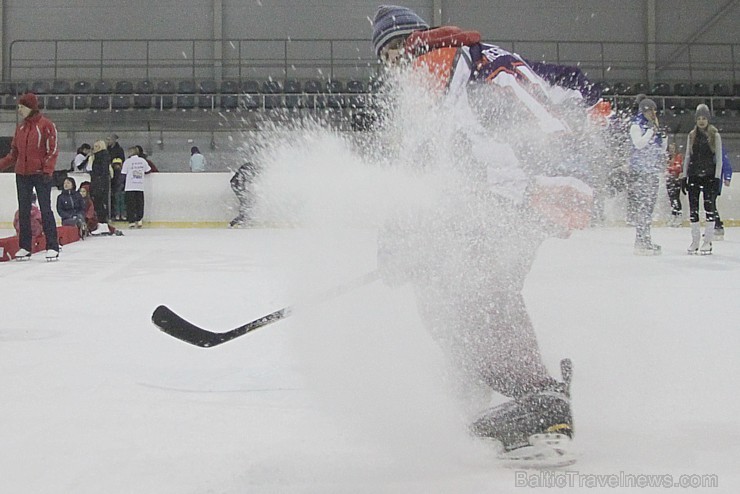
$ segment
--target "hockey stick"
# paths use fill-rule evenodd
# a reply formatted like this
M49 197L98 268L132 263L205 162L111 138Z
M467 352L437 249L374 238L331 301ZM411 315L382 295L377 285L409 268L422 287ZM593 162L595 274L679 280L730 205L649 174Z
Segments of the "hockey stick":
M196 326L183 318L164 305L159 305L152 314L152 322L162 331L176 338L193 345L205 348L209 348L237 338L257 329L290 316L294 310L293 306L288 306L271 313L224 333L213 332ZM321 301L330 299L379 279L379 274L376 270L355 279L326 291L316 296L314 301Z

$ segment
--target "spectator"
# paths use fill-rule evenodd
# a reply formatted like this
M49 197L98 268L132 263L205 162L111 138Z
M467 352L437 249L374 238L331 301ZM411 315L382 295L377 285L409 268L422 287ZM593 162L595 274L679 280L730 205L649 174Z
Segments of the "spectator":
M682 153L678 152L676 144L673 142L668 145L668 165L666 169L666 188L671 207L671 218L668 224L672 227L680 227L682 222L682 206L680 198L681 192L681 180L680 176L682 172L683 162L684 157Z
M191 149L190 166L191 172L205 172L206 161L205 157L199 151L198 147L194 146Z
M90 195L90 190L91 182L83 182L79 188L79 193L83 199L84 207L84 217L86 225L86 235L89 235L93 231L97 230L99 224L95 210L94 204Z
M33 240L43 234L43 226L41 210L39 208L37 204L37 197L35 193L32 193L32 202L30 215L31 221L31 235ZM17 209L14 215L13 225L17 235L20 237L20 220L19 222L20 211ZM16 258L18 257L16 253Z
M56 208L63 225L76 226L80 229L81 237L84 237L84 232L86 228L85 219L85 202L77 188L75 180L71 177L66 177L63 183L63 190L57 198Z
M86 163L92 150L90 145L84 142L77 150L76 154L71 164L71 171L86 171Z
M733 171L731 162L730 162L728 153L723 146L722 161L722 179L718 184L717 196L719 197L721 194L723 186L730 186ZM723 222L721 221L719 212L716 209L715 220L714 240L724 240L724 233ZM715 201L715 208L717 207Z
M34 189L37 196L42 218L44 233L46 237L46 259L50 261L59 259L59 246L55 220L51 205L52 178L58 155L56 125L49 119L40 113L37 96L32 93L25 93L18 100L18 113L22 119L21 123L17 126L9 154L0 160L0 171L15 165L19 218L19 249L15 257L19 260L27 260L31 258L32 246L31 213Z
M716 127L710 124L710 111L707 105L699 104L695 112L695 127L689 132L683 166L684 181L682 187L687 192L689 202L692 242L688 249L688 253L707 255L712 253L712 244L714 236L716 213L716 198L720 186L722 174L722 159L723 151L721 137ZM703 201L706 221L705 225L704 240L699 248L701 236L699 220L699 195L703 195Z
M157 168L148 156L144 151L142 146L138 145L136 145L137 151L138 156L145 159L149 165L151 170L147 173L154 172L158 172L159 170Z
M125 212L124 189L124 184L121 175L121 170L122 164L126 157L123 149L118 142L118 135L114 134L110 134L106 140L107 149L110 156L113 173L111 180L111 208L110 212L111 220L122 221Z
M251 210L254 200L253 193L251 187L257 172L255 165L251 162L247 162L238 169L230 180L231 187L239 202L239 214L229 223L229 228L246 225L251 218Z
M94 205L99 227L91 231L92 236L108 232L108 221L110 194L111 178L113 175L110 156L104 141L100 140L94 143L93 148L93 155L91 169L90 197Z
M635 218L636 236L634 250L635 255L661 255L661 247L652 242L651 233L652 216L657 196L661 172L665 170L667 144L666 137L659 128L659 122L656 114L657 106L653 100L646 98L639 102L639 112L632 120L629 130L630 139L632 144L632 152L629 164L630 180L635 207Z
M128 149L128 158L124 161L121 172L125 182L125 193L127 216L130 228L141 228L144 211L144 176L152 170L147 161L138 155L139 149L135 146Z

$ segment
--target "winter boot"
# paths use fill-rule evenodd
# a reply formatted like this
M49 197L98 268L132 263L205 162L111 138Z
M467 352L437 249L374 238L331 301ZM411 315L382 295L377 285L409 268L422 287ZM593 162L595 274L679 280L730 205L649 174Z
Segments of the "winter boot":
M705 226L704 240L700 249L699 250L700 255L710 255L712 252L712 243L714 236L715 222L710 222L708 221Z
M687 250L688 254L693 255L698 253L699 245L701 239L700 224L697 222L691 222L691 229L692 241L690 245Z
M15 254L14 259L17 261L26 261L31 259L31 253L25 249L21 248Z
M565 382L550 381L540 390L518 397L513 400L488 410L472 424L471 431L475 436L500 441L503 451L500 458L513 464L534 466L541 465L559 466L571 464L575 461L568 451L568 444L573 435L573 424L570 406L569 386L571 370L570 360L564 359L561 363L561 368Z

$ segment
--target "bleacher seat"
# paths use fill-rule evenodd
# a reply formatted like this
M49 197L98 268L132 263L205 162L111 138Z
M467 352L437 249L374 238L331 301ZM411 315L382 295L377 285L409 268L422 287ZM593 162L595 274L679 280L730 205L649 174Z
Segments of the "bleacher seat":
M282 96L283 88L282 84L276 80L268 80L263 82L261 89L263 99L264 109L271 109L283 107L283 100Z
M155 91L157 94L154 99L154 106L158 109L172 109L174 106L174 96L170 96L176 92L176 87L172 81L168 80L159 80L156 85Z
M43 95L51 93L51 85L48 81L42 80L33 81L30 90L37 95Z
M148 109L152 107L152 98L151 94L154 90L154 86L152 82L148 80L139 80L135 86L135 93L133 99L133 107L136 109Z
M87 94L91 93L93 88L92 84L88 81L84 80L80 80L75 82L72 86L72 92L77 95L82 94Z
M658 96L667 96L671 95L671 88L669 84L660 82L662 83L655 83L651 89L650 94Z
M311 109L321 109L325 107L325 100L324 87L322 83L319 79L308 79L303 82L303 92L306 96L304 102L304 107Z
M238 108L238 101L239 85L238 81L230 80L226 80L221 82L220 93L221 93L220 100L220 107L229 110Z
M89 99L88 95L84 94L75 94L72 98L72 109L81 110L88 109L89 105Z
M51 95L46 97L47 100L46 105L46 110L60 110L67 109L68 105L69 97L64 95Z
M637 82L630 85L630 93L628 94L634 95L643 94L647 94L649 91L647 84L641 82Z
M248 94L256 94L260 93L260 83L256 80L249 79L241 81L240 86L240 92Z
M711 96L711 86L707 84L703 83L695 83L693 87L693 94L697 96Z
M120 80L115 83L114 92L119 95L128 95L134 93L134 85L132 81L126 80Z
M337 80L329 80L326 84L326 93L327 91L326 105L328 108L337 109L342 109L345 105L345 100L342 94L344 90L344 85L341 81Z
M110 108L110 101L108 95L100 94L95 94L90 97L90 101L89 108L93 110L106 110Z
M96 94L110 94L113 92L113 88L111 84L107 81L103 80L98 80L93 84L93 88L92 92Z
M178 94L176 99L177 109L193 109L196 105L195 93L197 92L197 87L194 80L180 80L177 85L177 90Z
M111 100L111 108L114 110L126 110L131 108L131 96L127 94L113 94Z
M211 109L215 108L216 94L218 91L218 85L214 79L206 79L200 81L198 87L199 92L198 101L198 107L204 109Z
M53 80L51 87L51 93L59 95L69 94L71 91L71 86L68 80Z

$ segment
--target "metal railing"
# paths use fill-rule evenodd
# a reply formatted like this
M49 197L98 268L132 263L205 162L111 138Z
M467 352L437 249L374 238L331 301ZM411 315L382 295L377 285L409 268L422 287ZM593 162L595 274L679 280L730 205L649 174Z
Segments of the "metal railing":
M133 39L107 40L13 40L10 45L6 80L97 78L101 79L244 78L368 77L377 71L377 62L367 39ZM661 82L690 82L712 81L736 84L740 82L740 43L659 43L584 41L496 40L497 44L532 61L542 61L578 67L593 80Z

